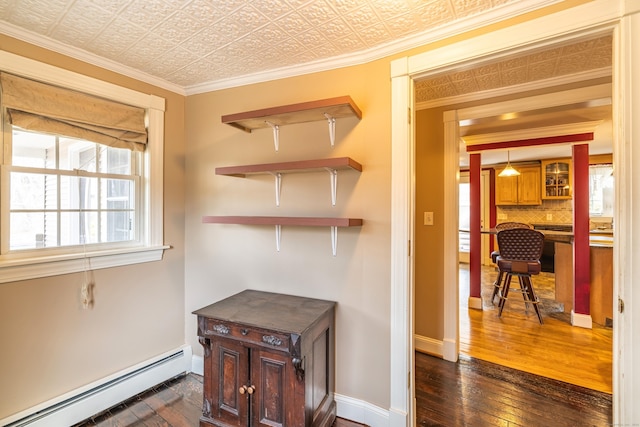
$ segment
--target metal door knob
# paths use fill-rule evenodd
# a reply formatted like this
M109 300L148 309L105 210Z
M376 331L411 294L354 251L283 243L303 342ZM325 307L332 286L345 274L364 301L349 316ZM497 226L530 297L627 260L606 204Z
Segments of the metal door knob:
M239 388L239 393L241 394L245 394L243 393L247 392L247 387L244 385ZM250 394L253 392L252 390Z
M247 393L251 395L252 394L253 394L255 390L255 386L252 385L247 387Z

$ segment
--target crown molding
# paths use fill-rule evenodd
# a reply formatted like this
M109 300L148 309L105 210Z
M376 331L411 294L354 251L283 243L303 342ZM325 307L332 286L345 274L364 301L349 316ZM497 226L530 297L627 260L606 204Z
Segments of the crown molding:
M185 95L185 91L183 87L152 75L84 50L23 29L7 22L0 21L0 33L17 39L79 60L117 73L155 86L178 94Z

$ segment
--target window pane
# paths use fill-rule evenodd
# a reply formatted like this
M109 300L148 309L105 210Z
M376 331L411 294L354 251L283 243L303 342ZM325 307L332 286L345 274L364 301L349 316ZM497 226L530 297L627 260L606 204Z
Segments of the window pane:
M591 217L612 217L614 205L614 182L613 169L612 165L592 165L590 168L590 188L589 211Z
M470 183L460 183L459 186L459 252L470 252L470 232L469 234L470 226Z
M135 194L134 184L134 180L114 179L105 179L107 178L101 180L101 201L100 205L101 209L124 209L126 210L135 208L134 198Z
M24 131L14 127L12 134L12 156L11 165L39 168L56 168L56 137L51 135L40 134Z
M10 176L11 184L11 191L10 210L41 210L56 209L57 205L57 176L40 174L12 172Z
M60 196L61 209L97 209L98 205L98 178L61 176L61 198Z
M59 169L66 170L72 170L77 169L92 172L96 172L96 156L98 144L91 142L68 138L60 137L59 143L60 161Z
M101 146L100 159L100 172L104 173L130 175L132 172L131 164L132 152L129 150L103 146Z
M32 249L57 246L57 228L56 213L32 212L29 213L12 213L10 216L11 225L10 230L10 250L17 250Z
M62 246L98 243L98 212L65 212L61 214L61 244Z
M123 212L111 211L111 212L102 212L102 233L101 237L104 242L117 242L133 240L135 236L134 222L134 212L128 211Z

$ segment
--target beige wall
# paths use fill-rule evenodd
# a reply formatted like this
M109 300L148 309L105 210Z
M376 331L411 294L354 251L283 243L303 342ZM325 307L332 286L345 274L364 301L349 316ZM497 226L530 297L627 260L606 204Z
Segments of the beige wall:
M416 112L416 144L415 155L416 159L415 246L415 335L442 340L444 327L443 290L444 260L442 250L444 242L444 168L442 160L444 153L444 130L441 107ZM434 212L434 224L430 226L424 225L423 216L425 212Z
M189 312L247 288L301 295L337 301L337 367L336 392L377 405L385 409L389 407L390 225L390 83L388 61L378 61L371 64L192 96L187 98L186 239L186 307ZM271 129L258 130L249 134L221 123L221 115L349 94L364 113L361 122L354 118L338 119L335 149L330 146L326 121L280 127L280 151L275 153ZM348 156L363 164L362 174L352 171L339 172L337 205L332 208L328 173L324 172L283 175L281 206L275 207L273 176L262 175L239 178L214 175L215 167L342 156ZM276 251L274 227L202 224L202 215L346 216L364 219L362 228L339 229L337 256L332 256L329 228L283 227L280 253ZM195 316L187 316L187 341L200 356L203 350L197 341Z
M390 61L400 56L413 55L546 13L536 12L509 21L364 65L208 93L185 98L91 66L0 36L0 48L167 98L165 152L165 243L172 245L162 262L96 272L96 308L83 312L78 299L81 277L74 275L0 285L0 416L12 413L186 342L201 356L193 310L247 288L251 288L337 300L337 393L389 409L390 357L390 168ZM442 337L442 267L439 250L442 246L442 189L440 128L433 130L418 123L418 160L435 168L419 172L416 212L434 211L437 225L428 230L416 225L416 268L430 279L416 278L416 331L436 340ZM349 94L363 111L363 120L338 119L336 148L330 149L325 121L282 127L280 151L275 154L270 129L247 134L219 122L222 114L344 95ZM364 165L362 174L350 171L339 173L337 206L331 207L328 175L321 173L284 175L281 206L275 208L272 177L254 176L244 179L214 175L216 166L350 156ZM337 257L332 257L329 229L283 227L281 252L276 252L274 227L202 224L202 215L253 215L348 216L364 218L364 227L339 230ZM574 0L549 7L547 11L560 10L589 0ZM433 111L426 116L433 124L437 118ZM426 196L419 188L429 185Z
M165 243L173 247L165 253L163 261L95 271L95 307L84 311L79 300L83 274L73 274L20 282L0 284L0 419L163 353L184 344L184 97L80 62L0 35L0 49L124 86L132 89L166 98L165 146L164 223Z

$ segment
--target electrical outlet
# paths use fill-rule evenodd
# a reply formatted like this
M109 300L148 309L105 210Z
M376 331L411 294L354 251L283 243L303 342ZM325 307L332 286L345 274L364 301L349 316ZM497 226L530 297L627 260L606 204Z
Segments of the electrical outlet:
M551 221L553 219L553 215L551 213L547 213L546 216L546 220Z
M424 212L424 225L433 225L434 223L434 221L433 212Z
M498 220L507 220L507 214L505 213L499 213L498 216Z

